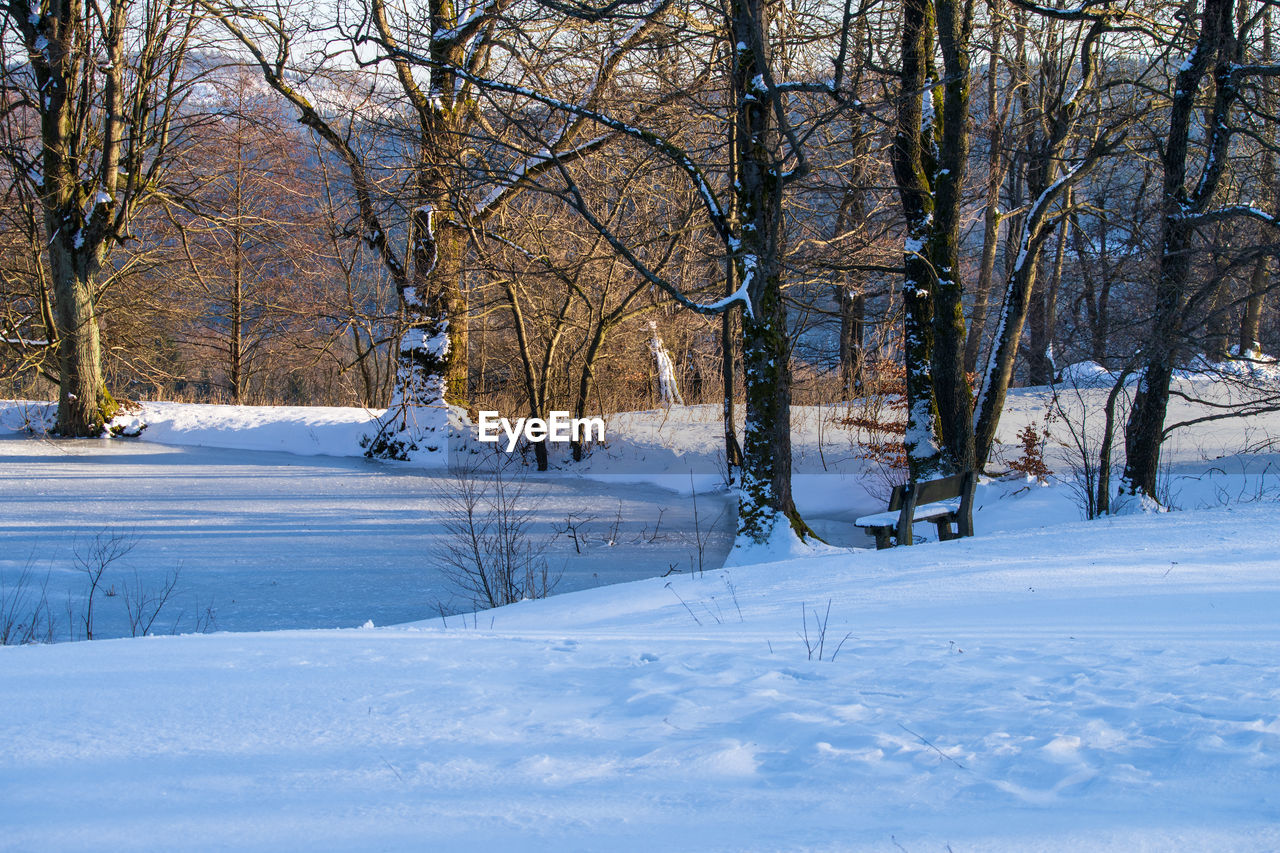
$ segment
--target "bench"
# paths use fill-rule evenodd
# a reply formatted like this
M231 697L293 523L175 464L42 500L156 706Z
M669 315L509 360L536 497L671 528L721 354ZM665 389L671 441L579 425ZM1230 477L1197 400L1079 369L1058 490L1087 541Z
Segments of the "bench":
M877 549L889 548L893 543L890 538L896 538L897 545L912 545L912 523L931 520L937 527L939 539L943 541L973 535L972 508L978 475L972 471L936 480L900 485L894 488L887 511L858 518L854 523L857 527L866 529L876 539Z

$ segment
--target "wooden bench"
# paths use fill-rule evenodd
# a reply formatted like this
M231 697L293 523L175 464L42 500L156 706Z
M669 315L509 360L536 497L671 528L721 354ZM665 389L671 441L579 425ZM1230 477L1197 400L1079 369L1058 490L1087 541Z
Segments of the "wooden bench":
M855 522L856 526L868 530L875 538L878 549L889 548L893 543L890 538L896 538L897 545L912 545L912 523L931 520L937 527L939 540L947 540L973 535L972 508L977 481L977 472L968 472L936 480L900 485L894 488L887 511L858 518Z

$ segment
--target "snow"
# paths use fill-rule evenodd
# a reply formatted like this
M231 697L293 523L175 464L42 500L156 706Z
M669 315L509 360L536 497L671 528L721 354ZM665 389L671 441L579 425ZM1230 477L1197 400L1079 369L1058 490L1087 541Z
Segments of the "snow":
M697 306L703 310L709 312L718 312L726 310L736 302L741 302L746 317L755 318L749 290L754 281L758 265L756 256L748 254L743 257L743 268L745 273L742 281L738 288L731 294L719 300Z
M656 366L659 397L663 405L669 406L675 404L683 405L684 401L679 391L673 361L658 333L656 321L649 320L650 338L649 345Z
M1067 366L1058 374L1058 383L1070 387L1112 387L1118 378L1118 374L1108 370L1102 365L1094 361L1084 361Z
M1081 521L1067 482L1070 455L1051 440L1048 484L1011 478L983 481L976 496L976 538L887 550L801 546L784 524L766 562L634 580L473 614L431 618L421 566L439 544L434 471L357 460L356 440L377 412L144 404L142 438L61 442L16 431L45 417L40 404L0 403L0 544L0 577L32 553L60 579L71 542L103 522L135 524L143 567L183 564L195 580L248 601L231 632L1 648L0 850L151 850L176 837L183 849L570 850L1171 850L1271 851L1280 847L1280 491L1271 450L1242 451L1260 435L1280 435L1280 416L1198 424L1169 445L1169 499L1181 510ZM662 504L691 528L690 499L641 482L697 488L702 521L715 514L716 407L678 407L609 418L608 441L579 470L564 464L535 482L541 523L584 505L602 515L621 498L634 539L644 510ZM822 432L842 407L796 410L795 490L802 513L829 529L884 506L851 437ZM1012 390L1000 436L1046 419L1047 389ZM594 539L589 547L601 568L638 570L668 555L635 543L625 553ZM1072 400L1096 408L1108 388L1080 387ZM1192 404L1174 398L1170 420L1193 418Z

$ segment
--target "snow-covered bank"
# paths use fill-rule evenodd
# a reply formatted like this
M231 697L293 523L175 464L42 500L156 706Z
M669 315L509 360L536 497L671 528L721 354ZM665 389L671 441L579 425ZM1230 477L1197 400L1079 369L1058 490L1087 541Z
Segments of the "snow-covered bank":
M370 431L381 410L333 407L279 407L143 402L136 414L123 417L146 425L140 438L148 442L174 446L191 446L243 450L281 451L300 455L361 456L360 439ZM52 424L55 407L50 404L25 401L0 401L0 430L17 432L27 427L38 428Z
M1280 843L1280 587L1275 505L1077 523L1059 529L650 580L517 605L470 619L384 629L161 638L1 649L0 682L9 701L0 725L0 796L4 850L148 850L171 842L189 850L947 850L1274 850ZM805 649L802 607L812 647L826 622L822 661Z

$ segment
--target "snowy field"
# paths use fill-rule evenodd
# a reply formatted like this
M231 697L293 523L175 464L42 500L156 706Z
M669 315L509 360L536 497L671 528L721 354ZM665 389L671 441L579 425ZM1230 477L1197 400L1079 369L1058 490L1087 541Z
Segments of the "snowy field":
M142 440L56 442L12 432L30 419L30 408L0 403L0 578L14 579L27 565L74 589L74 547L106 527L129 527L138 542L120 564L154 579L181 562L184 594L215 599L220 633L0 648L0 850L457 850L1280 851L1280 480L1268 442L1280 419L1215 422L1191 428L1170 447L1166 490L1180 512L1130 514L1084 523L1069 484L998 480L980 487L975 539L883 551L828 547L794 559L717 569L729 543L721 533L704 572L688 572L690 532L718 513L715 417L700 409L619 417L582 475L567 469L529 478L540 525L553 531L560 514L594 514L583 555L558 536L569 594L491 611L432 618L441 472L363 462L353 445L369 415L355 410L257 410L151 404ZM795 425L798 504L833 543L863 544L846 522L878 506L883 487L821 410L800 411ZM1042 392L1011 394L1003 436L1045 418ZM630 528L607 544L620 499ZM1051 467L1068 476L1067 453L1057 450ZM669 538L651 536L660 506Z

